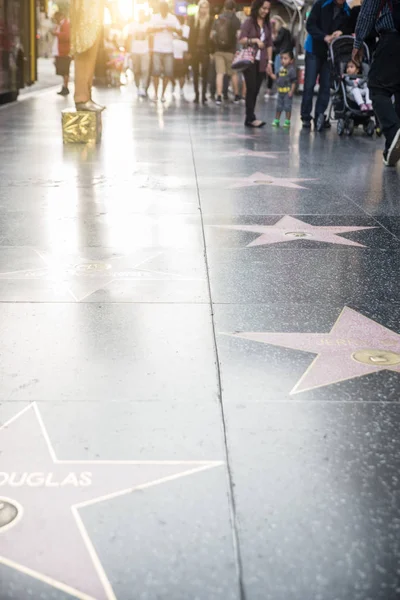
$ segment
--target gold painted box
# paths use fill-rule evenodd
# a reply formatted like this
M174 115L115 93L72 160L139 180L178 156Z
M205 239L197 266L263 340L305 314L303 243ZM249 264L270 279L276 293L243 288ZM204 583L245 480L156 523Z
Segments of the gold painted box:
M102 121L100 112L78 111L74 109L66 109L62 111L62 122L63 140L64 144L69 143L84 143L82 144L92 143L96 144L100 142L102 131Z

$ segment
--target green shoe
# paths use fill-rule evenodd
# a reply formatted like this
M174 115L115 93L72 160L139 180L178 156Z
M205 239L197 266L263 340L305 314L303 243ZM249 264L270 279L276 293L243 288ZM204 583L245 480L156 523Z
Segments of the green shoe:
M287 119L286 119L284 123L283 127L288 128L291 126L291 121Z
M276 119L275 118L272 124L273 127L279 127L280 125L280 120Z

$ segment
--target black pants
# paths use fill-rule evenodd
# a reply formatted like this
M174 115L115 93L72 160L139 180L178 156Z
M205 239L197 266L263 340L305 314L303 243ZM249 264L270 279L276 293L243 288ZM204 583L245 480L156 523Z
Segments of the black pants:
M205 98L206 96L208 80L209 72L210 58L208 52L203 50L199 50L192 56L192 63L194 86L196 97L199 97L199 85L200 71L201 69L202 89L202 97Z
M310 123L312 116L311 116L313 105L314 89L319 75L319 90L315 110L315 120L320 114L324 114L329 104L330 92L330 70L328 60L324 57L320 57L316 55L306 52L305 65L305 77L303 94L301 108L301 118L304 123Z
M378 118L381 127L386 139L386 148L389 148L397 131L400 127L400 117L392 100L393 94L396 98L397 105L400 92L400 33L386 33L381 36L370 70L368 83L375 112Z
M265 72L260 72L259 67L259 61L254 61L256 62L243 72L246 84L246 123L250 123L256 120L255 109L257 98L261 85L265 77Z

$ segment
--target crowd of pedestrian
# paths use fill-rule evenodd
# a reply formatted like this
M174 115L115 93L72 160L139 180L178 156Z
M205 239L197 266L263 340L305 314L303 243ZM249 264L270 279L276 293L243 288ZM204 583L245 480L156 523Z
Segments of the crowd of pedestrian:
M291 33L279 15L270 18L271 0L253 0L249 17L238 17L234 0L225 0L222 12L218 16L213 14L208 0L200 0L194 17L178 17L170 12L167 0L160 0L159 11L151 16L142 12L127 30L124 42L126 54L118 55L118 43L107 64L116 71L118 79L128 55L134 76L138 96L146 98L152 82L153 88L152 100L165 102L167 89L170 82L178 95L184 98L184 89L190 70L193 81L195 104L205 104L212 98L218 106L228 100L228 89L230 85L233 103L245 102L245 126L255 128L263 127L266 123L255 115L257 101L262 84L266 80L266 98L277 97L277 106L273 126L280 127L281 113L285 113L284 127L290 127L293 101L297 82L295 44ZM305 57L305 75L301 106L301 117L304 130L311 129L313 122L317 132L330 127L330 120L327 111L330 99L332 67L329 62L329 47L345 35L354 35L354 48L352 56L345 62L341 76L346 94L361 112L374 111L378 126L385 136L384 163L392 167L400 160L400 27L400 0L363 0L361 5L350 10L346 0L316 0L307 19L306 27L308 35L304 45ZM70 28L68 18L59 11L54 17L53 48L57 73L64 79L60 95L69 94L70 48L69 44ZM369 74L365 75L362 68L364 47L374 56ZM318 82L318 92L314 108L315 87Z

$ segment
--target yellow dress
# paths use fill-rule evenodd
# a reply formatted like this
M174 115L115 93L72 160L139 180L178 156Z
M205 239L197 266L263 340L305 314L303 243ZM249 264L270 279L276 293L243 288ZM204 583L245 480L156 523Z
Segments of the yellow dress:
M104 12L104 0L71 0L70 8L71 30L71 51L73 54L86 52L95 44L100 34L101 28L103 24Z

